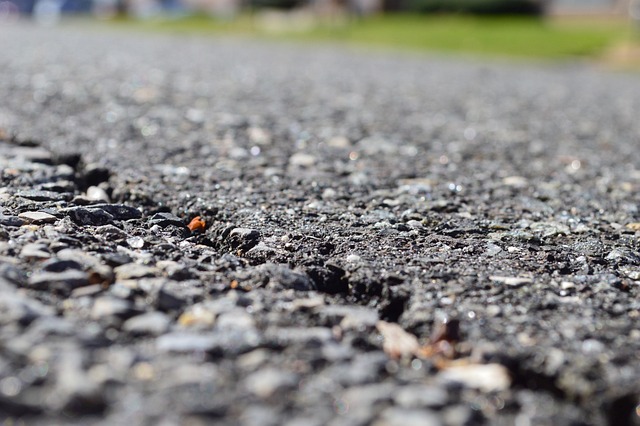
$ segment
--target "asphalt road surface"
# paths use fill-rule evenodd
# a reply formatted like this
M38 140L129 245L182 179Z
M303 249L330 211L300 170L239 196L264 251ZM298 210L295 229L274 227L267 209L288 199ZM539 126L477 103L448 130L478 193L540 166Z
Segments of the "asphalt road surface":
M486 63L428 55L357 51L339 47L130 33L74 27L47 28L0 23L0 418L5 424L150 425L639 425L640 417L640 77L601 72L584 65Z

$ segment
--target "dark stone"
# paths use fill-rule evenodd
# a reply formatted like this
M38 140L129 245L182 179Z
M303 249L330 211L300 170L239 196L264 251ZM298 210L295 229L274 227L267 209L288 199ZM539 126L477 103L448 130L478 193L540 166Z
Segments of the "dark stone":
M164 212L160 212L151 217L149 221L150 226L157 225L164 228L171 225L181 227L186 227L182 219L170 213Z
M240 250L245 252L257 245L261 238L260 232L254 229L244 228L236 228L230 231L227 242L233 250Z
M79 207L75 207L67 211L69 216L77 225L86 226L100 226L112 223L114 218L112 215L101 209Z
M16 192L15 195L18 196L35 201L62 201L71 199L72 195L71 194L52 192L53 191L35 190L22 190Z
M103 260L108 266L115 267L131 263L134 260L126 254L122 253L116 253L106 253L102 255Z
M347 293L349 289L345 271L337 266L331 265L326 265L325 267L319 266L311 266L304 269L306 273L314 283L317 290L330 294Z
M12 227L19 227L23 225L24 221L18 217L17 216L7 215L0 214L0 225Z
M84 286L89 284L88 276L85 272L72 269L61 272L49 272L45 271L37 273L31 276L28 281L28 285L33 288L39 290L58 291L64 294L69 294L73 289Z
M43 271L59 273L68 270L77 270L81 271L84 269L82 264L74 260L50 259L44 262L43 262L41 266Z
M83 172L83 178L85 187L96 186L101 183L108 181L111 175L110 170L104 167L96 165L88 165Z
M142 217L141 211L136 208L122 204L95 204L90 207L93 209L99 209L104 211L111 215L114 219L119 220L123 220L138 219Z

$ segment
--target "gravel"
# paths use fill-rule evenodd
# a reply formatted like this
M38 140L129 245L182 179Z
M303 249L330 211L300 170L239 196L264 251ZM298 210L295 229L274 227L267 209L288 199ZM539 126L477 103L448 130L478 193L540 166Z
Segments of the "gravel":
M498 64L426 55L354 51L341 47L131 33L76 27L42 28L21 22L0 25L0 165L0 419L9 424L434 425L640 425L640 166L638 162L640 81L636 75L610 74L583 64Z

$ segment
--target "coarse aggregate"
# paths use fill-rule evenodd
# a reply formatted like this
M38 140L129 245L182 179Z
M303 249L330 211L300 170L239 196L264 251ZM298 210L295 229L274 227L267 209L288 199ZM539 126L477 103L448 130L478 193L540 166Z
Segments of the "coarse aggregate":
M640 77L603 71L586 64L502 63L428 55L356 50L338 46L152 34L67 25L43 28L27 22L0 23L0 423L7 425L502 425L640 425Z

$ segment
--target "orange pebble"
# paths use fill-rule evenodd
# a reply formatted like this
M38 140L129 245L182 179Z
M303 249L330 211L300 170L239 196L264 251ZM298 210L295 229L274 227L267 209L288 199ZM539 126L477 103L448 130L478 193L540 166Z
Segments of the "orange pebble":
M195 231L199 231L204 232L206 225L206 221L202 220L200 216L195 216L188 225L188 227L192 232Z

